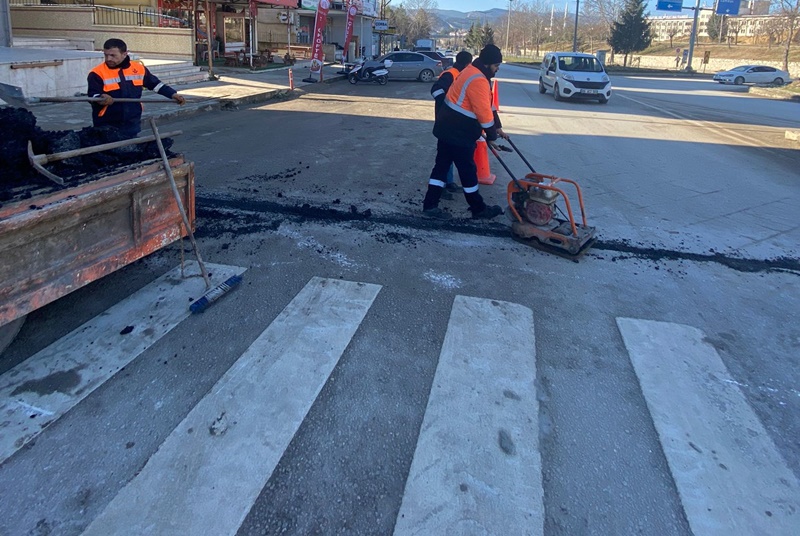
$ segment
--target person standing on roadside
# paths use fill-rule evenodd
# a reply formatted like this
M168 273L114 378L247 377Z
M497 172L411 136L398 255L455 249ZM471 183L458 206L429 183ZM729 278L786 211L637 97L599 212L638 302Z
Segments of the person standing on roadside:
M495 139L508 137L503 131L498 114L493 108L490 80L497 72L502 62L502 54L499 48L491 44L485 46L472 64L463 69L450 87L434 123L433 134L438 139L436 161L431 173L423 206L423 215L438 219L451 219L451 214L439 208L438 204L445 187L447 171L452 163L458 170L465 197L473 218L480 219L493 218L503 213L501 206L487 206L479 192L477 172L474 157L476 142L484 132L488 143L495 147Z
M466 51L462 51L457 54L453 66L444 71L433 85L431 89L431 94L435 101L435 112L437 115L442 105L448 90L462 70L468 66L473 60L472 54ZM453 165L448 168L447 177L445 183L445 191L440 196L445 199L453 199L452 193L462 192L462 188L455 184L454 180Z
M94 127L112 126L128 137L136 137L140 130L143 105L137 102L115 102L114 98L141 98L143 87L158 93L180 105L185 104L185 98L177 93L173 88L163 83L140 62L129 58L126 43L120 39L109 39L104 44L104 62L95 67L88 75L88 96L102 98L98 103L92 103L92 118Z

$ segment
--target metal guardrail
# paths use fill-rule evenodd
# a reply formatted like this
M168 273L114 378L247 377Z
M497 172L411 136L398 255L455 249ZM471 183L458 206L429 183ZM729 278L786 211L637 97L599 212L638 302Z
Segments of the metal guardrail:
M94 0L9 0L9 5L14 6L77 6L94 7L93 20L94 24L106 25L160 27L191 28L191 16L189 9L173 9L161 11L154 7L140 5L135 8L119 8L107 6L96 5Z
M136 9L115 8L95 5L93 24L108 25L186 28L191 28L191 18L188 10L169 10L169 14L161 13L155 8L148 6L140 6Z

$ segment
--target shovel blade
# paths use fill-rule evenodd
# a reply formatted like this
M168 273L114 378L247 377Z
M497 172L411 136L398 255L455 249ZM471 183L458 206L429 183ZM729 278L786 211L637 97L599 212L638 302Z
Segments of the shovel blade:
M3 83L0 83L0 98L8 104L16 107L27 108L29 104L25 98L21 88L19 87Z

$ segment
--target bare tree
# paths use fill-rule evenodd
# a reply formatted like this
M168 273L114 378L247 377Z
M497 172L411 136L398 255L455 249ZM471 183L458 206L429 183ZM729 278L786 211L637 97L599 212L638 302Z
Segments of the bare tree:
M390 25L395 27L398 36L405 38L406 43L413 44L416 40L431 37L433 23L432 10L437 8L437 4L435 0L405 0L396 7L387 6L387 17Z
M745 25L745 21L739 18L731 18L728 23L728 32L733 35L734 43L736 45L738 45L738 38L740 34L744 29ZM730 36L729 41L730 43Z
M668 38L669 36L670 44L670 48L674 47L673 46L673 39L674 37L677 33L678 32L676 27L672 26L666 31Z
M791 45L800 30L800 0L773 0L773 11L783 20L784 40L784 46L783 69L788 71L788 64Z
M584 0L583 5L583 13L596 17L600 20L605 28L603 38L606 40L611 37L611 29L613 25L625 8L625 0ZM611 54L609 62L614 63L614 51L612 47Z
M768 20L758 26L759 32L760 35L764 35L766 38L768 49L771 49L773 44L782 40L783 30L783 21L776 17L770 17Z

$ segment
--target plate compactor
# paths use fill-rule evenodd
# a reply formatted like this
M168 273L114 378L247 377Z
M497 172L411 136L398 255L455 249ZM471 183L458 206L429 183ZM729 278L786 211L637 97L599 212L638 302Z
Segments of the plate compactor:
M522 179L517 179L493 147L489 146L491 151L512 178L507 187L507 197L510 216L512 220L512 233L516 240L554 254L577 261L591 246L595 240L595 228L587 225L586 214L581 189L574 180L537 173L528 161L509 138L512 149L501 147L501 149L517 153L531 171ZM574 186L581 213L581 223L576 222L570 200L560 183L564 183ZM564 209L560 206L559 201L563 201Z

